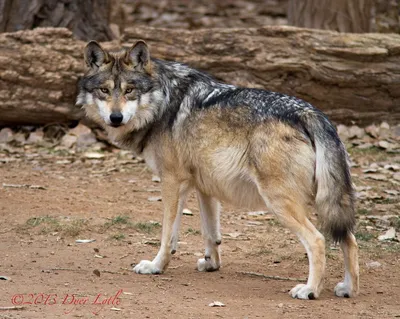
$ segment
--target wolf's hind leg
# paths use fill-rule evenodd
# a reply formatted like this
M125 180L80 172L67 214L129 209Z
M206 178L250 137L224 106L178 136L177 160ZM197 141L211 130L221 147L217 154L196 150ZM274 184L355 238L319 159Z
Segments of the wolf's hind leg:
M342 241L340 245L344 255L345 271L345 276L344 281L337 284L334 291L337 296L342 297L347 297L347 298L356 296L358 294L359 286L359 274L358 251L358 246L354 236L352 233L348 233L346 238Z
M189 193L189 188L188 188L184 185L185 186L181 188L179 199L178 210L173 226L171 241L171 254L175 254L178 248L179 232L180 225L183 209L186 202L188 191Z
M290 295L294 298L303 299L314 299L318 297L322 289L326 261L325 252L325 241L324 237L309 220L306 213L307 206L302 204L303 200L298 192L294 191L290 191L290 188L278 187L274 189L270 186L267 193L267 186L263 186L258 182L259 191L268 208L272 210L279 220L294 233L296 234L306 250L309 262L309 274L307 284L300 284L296 286L290 291Z
M205 243L205 257L198 260L197 267L199 271L214 271L219 269L221 264L219 244L221 244L220 223L219 217L220 205L216 199L205 194L197 190L197 194L200 207L200 211L202 226L202 232Z

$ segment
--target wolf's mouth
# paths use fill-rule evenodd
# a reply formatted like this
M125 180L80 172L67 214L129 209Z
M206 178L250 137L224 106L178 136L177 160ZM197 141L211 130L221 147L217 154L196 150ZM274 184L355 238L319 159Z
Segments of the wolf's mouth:
M119 127L123 125L122 123L119 124L111 123L110 126L115 128Z

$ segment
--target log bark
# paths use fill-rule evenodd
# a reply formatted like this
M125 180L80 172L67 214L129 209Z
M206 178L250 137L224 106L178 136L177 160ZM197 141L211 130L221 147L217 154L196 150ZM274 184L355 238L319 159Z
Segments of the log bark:
M62 28L39 28L34 30L0 34L0 125L33 124L62 123L80 119L83 115L79 108L74 106L74 101L76 94L76 83L83 70L82 53L84 42L73 39L73 35L69 30Z
M289 0L288 5L288 21L289 25L300 27L321 29L345 32L370 32L371 28L373 0Z
M364 125L374 122L398 123L400 119L400 36L392 34L343 34L335 32L284 27L266 27L255 29L218 29L191 31L138 27L125 30L124 45L131 45L136 39L143 39L149 43L153 57L180 61L205 71L226 82L242 86L263 88L286 93L302 98L324 111L336 122L345 124L354 123ZM60 28L39 28L34 30L0 34L0 125L43 124L81 119L83 115L80 109L74 105L76 94L76 82L84 71L83 52L84 42L75 39L69 30ZM107 47L118 47L118 43L102 43Z
M281 92L300 97L326 112L335 122L346 124L356 123L362 125L374 122L387 121L391 123L398 123L400 119L400 36L395 34L365 34L341 33L329 31L280 26L267 26L269 27L246 29L220 29L189 31L146 28L127 28L122 42L128 46L138 39L142 39L149 43L152 55L163 59L180 61L208 72L226 82L241 86L262 88Z

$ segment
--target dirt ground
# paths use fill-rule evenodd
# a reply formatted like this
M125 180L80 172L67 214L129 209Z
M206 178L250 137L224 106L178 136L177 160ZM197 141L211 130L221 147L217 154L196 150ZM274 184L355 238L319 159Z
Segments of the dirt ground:
M133 274L131 264L144 259L152 259L157 252L161 230L162 202L157 200L160 195L160 184L152 180L152 176L145 166L128 152L117 150L105 150L94 153L67 151L62 149L25 145L25 147L3 147L0 151L0 276L6 276L10 280L0 280L0 307L22 306L13 310L0 311L0 318L258 318L400 318L400 244L396 241L380 242L377 237L385 232L385 226L378 226L368 215L395 215L394 225L399 232L399 198L395 197L370 196L358 204L359 220L357 233L360 249L360 296L351 300L334 297L333 288L343 278L343 257L337 247L327 243L327 267L325 285L319 300L309 301L293 300L287 292L299 282L251 276L250 272L287 278L307 278L308 263L303 246L269 214L253 214L224 205L221 222L223 235L222 250L223 266L219 272L200 273L195 270L196 262L203 254L198 208L193 193L187 205L194 215L183 215L179 250L174 256L169 268L164 274L153 276ZM352 160L365 165L378 161L399 165L399 155L388 153L374 149L354 152ZM387 188L400 190L398 184L383 180L363 179L360 166L353 169L356 185L370 185L379 196ZM209 307L213 301L221 301L226 307ZM76 243L77 239L95 239L90 243Z

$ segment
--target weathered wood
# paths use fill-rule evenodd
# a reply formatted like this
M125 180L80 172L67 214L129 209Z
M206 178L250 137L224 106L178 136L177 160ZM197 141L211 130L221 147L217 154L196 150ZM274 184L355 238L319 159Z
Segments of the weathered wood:
M370 32L372 25L372 14L373 0L289 0L288 5L288 23L293 26L300 27L321 29L345 32Z
M82 54L84 42L75 40L69 30L62 28L40 28L30 31L21 31L13 33L6 33L0 34L0 125L11 124L41 124L61 122L67 122L81 118L82 114L79 109L73 105L76 94L76 82L83 69Z
M129 45L141 37L149 43L153 56L187 63L209 73L226 82L243 86L264 88L283 92L303 98L328 113L335 122L366 124L385 120L391 123L400 122L400 36L391 34L342 34L334 32L283 27L267 27L256 29L219 29L191 31L139 27L125 30L124 44ZM84 42L75 39L69 30L61 28L39 28L34 30L0 34L0 125L33 124L42 124L58 122L68 122L82 117L82 111L74 105L76 94L76 83L84 68L83 55ZM105 43L107 48L118 44Z
M303 29L292 27L270 27L243 29L218 29L190 31L139 27L126 29L123 41L126 46L139 38L148 42L153 56L170 60L177 60L206 71L226 82L248 87L257 87L286 93L302 98L323 110L336 122L364 124L383 121L394 123L400 121L400 36L395 34L365 34L343 33L311 29Z

